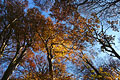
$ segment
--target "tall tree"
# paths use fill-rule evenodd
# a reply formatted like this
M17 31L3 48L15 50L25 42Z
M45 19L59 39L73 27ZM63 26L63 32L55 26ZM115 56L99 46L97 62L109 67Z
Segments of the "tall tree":
M84 17L86 16L81 16L80 10L84 9L80 7L90 8L94 8L94 3L96 6L103 5L104 3L103 1L97 0L100 4L93 0L92 1L86 0L78 1L80 0L34 0L35 4L40 7L28 8L27 11L25 9L28 4L26 0L24 1L13 0L15 1L8 0L5 0L1 2L0 3L1 7L0 9L2 16L0 16L0 39L1 37L0 44L0 57L1 61L5 61L0 63L1 65L5 65L1 63L3 63L7 62L8 66L3 75L2 80L6 80L9 78L13 71L17 72L22 74L22 77L17 78L17 77L14 73L11 78L12 79L47 79L51 80L56 79L72 79L71 75L68 74L66 70L67 65L66 62L71 62L76 65L74 66L79 66L81 70L80 71L79 73L83 73L82 76L85 79L108 79L105 77L110 77L111 79L115 79L113 75L118 75L119 70L117 71L118 68L114 68L113 71L114 72L107 70L112 68L109 68L103 67L103 66L98 68L94 63L93 61L96 56L94 53L90 52L92 48L89 48L89 46L94 47L96 41L100 43L101 45L101 49L102 51L107 50L105 51L111 52L111 56L117 57L119 59L119 55L112 46L114 40L114 36L106 34L107 28L105 31L102 26L99 26L100 22L100 21L97 16L97 13L93 13L87 18ZM117 0L113 1L108 1L104 2L107 4L105 10L99 12L104 12L106 11L113 6L118 4L120 2ZM114 25L114 21L108 21L112 30L114 31L118 31L118 30ZM50 13L49 17L47 17L42 15L43 11L47 11L47 9ZM105 8L101 7L98 11ZM104 73L103 69L107 69ZM101 27L101 31L98 30ZM116 72L115 74L113 73Z
M33 36L35 34L32 34L31 30L27 29L28 27L26 23L25 25L25 15L24 10L27 4L27 2L25 1L8 1L10 0L2 2L4 3L3 9L5 10L2 10L3 12L4 17L2 21L1 27L1 31L0 35L1 39L1 55L11 55L9 56L11 59L7 69L6 70L3 75L2 80L7 80L12 73L15 68L19 63L21 61L25 54L25 52L30 45L31 45Z

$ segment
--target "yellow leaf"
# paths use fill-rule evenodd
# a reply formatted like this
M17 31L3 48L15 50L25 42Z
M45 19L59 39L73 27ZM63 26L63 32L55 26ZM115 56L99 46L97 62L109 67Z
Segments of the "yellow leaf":
M102 67L100 67L99 70L101 73L103 71Z
M80 29L80 32L84 32L84 30L82 29Z
M91 73L94 73L94 70L91 70Z

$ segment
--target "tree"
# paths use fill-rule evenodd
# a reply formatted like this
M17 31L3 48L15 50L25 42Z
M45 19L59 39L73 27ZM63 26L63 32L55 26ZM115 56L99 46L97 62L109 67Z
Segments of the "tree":
M108 52L110 52L110 56L117 57L119 60L120 58L119 53L114 49L112 45L114 44L114 40L115 36L109 35L106 34L106 29L104 32L103 30L99 33L96 32L96 37L95 37L102 46L101 47L102 50L104 51L104 50ZM115 29L114 27L113 29Z
M72 30L69 26L67 26L58 21L58 22L55 23L57 24L53 24L52 20L48 17L46 20L45 17L39 13L39 11L35 8L34 10L32 9L27 10L30 12L34 12L34 14L32 13L28 15L34 15L30 17L31 21L33 21L31 25L32 25L36 26L36 30L34 31L38 34L35 35L36 39L35 41L36 41L33 45L33 50L35 51L39 51L39 50L45 53L47 53L47 57L49 68L49 74L51 75L51 79L53 79L53 64L52 59L56 59L54 60L60 62L64 59L68 59L66 57L68 54L70 57L73 52L74 54L73 50L77 50L78 49L83 50L82 46L83 47L84 47L83 44L79 43L80 41L84 43L86 41L91 43L92 45L92 34L93 30L90 28L93 27L97 28L98 26L91 23L88 23L86 19L79 15L79 13L76 13L76 15L74 15L74 18L68 18L71 20L67 21L72 25L74 26ZM77 48L77 46L80 46L80 48ZM89 31L91 34L88 35ZM91 39L89 42L89 38ZM97 19L98 18L94 19L97 20ZM70 58L69 56L70 60L72 57ZM74 35L76 36L73 36Z
M77 25L72 21L75 21L70 19L74 17L76 21L78 17L79 17L79 13L84 9L90 12L90 14L94 16L95 18L96 16L96 21L99 22L99 20L97 16L100 16L100 21L102 17L106 18L110 17L114 18L112 17L117 17L118 12L119 14L118 6L120 2L119 0L115 0L111 1L113 0L108 1L104 0L106 1L96 0L97 1L91 0L92 1L86 0L79 1L65 0L67 1L59 0L60 1L56 0L55 0L54 4L51 4L54 6L50 7L50 11L53 13L49 14L52 16L50 17L54 17L58 20L60 21L71 22L69 23L73 22L72 25L74 24ZM120 56L119 55L115 49L111 46L111 39L110 41L107 37L109 36L110 37L106 32L108 31L106 29L105 31L101 24L101 30L102 30L101 33L99 33L95 31L97 30L93 28L93 30L94 30L96 34L95 34L96 36L94 37L98 43L99 42L99 43L104 46L101 47L105 49L105 51L111 52L115 55L112 56L116 56L119 59ZM119 31L116 25L114 24L118 24L118 21L113 21L115 20L111 21L107 20L107 23L111 25L107 25L107 26L111 26L107 28L112 28L114 32L115 31ZM41 1L41 0L34 0L34 1L38 7L39 6L42 10ZM101 35L101 38L101 39L100 39L97 38L100 37L100 35L102 32L102 36L103 34L105 38L106 35L106 39L103 39L102 37ZM48 5L50 4L46 4L47 0L44 2L43 1L44 5ZM102 39L102 40L104 40L104 43L100 43L103 41L100 41ZM109 47L111 50L106 49ZM49 8L47 6L45 10ZM49 0L48 0L48 1L53 2ZM89 21L91 21L90 18ZM112 43L113 45L113 40ZM44 7L45 9L45 6ZM112 39L112 36L111 37ZM106 45L107 44L109 45Z
M111 17L116 17L119 13L119 5L120 1L118 0L108 0L110 1L102 0L103 1L99 0L92 0L90 1L88 0L83 1L86 2L84 4L80 5L80 3L77 3L77 6L81 8L83 8L88 11L91 12L95 12L98 16L99 14L100 18L105 18L103 19Z
M114 36L106 34L107 28L105 31L103 27L104 26L100 26L100 19L98 18L96 13L90 13L89 17L81 16L80 9L82 10L81 6L82 7L88 8L92 8L91 6L95 4L97 7L97 3L96 1L82 0L83 1L75 0L76 1L70 0L53 0L54 1L52 4L52 0L35 0L34 1L37 6L38 7L34 6L34 8L28 8L27 11L25 10L27 5L28 5L28 1L6 0L8 1L2 1L0 4L2 6L0 9L2 16L0 16L0 39L1 37L0 44L0 52L1 58L0 56L1 61L5 61L0 63L2 65L6 65L7 62L8 66L7 69L3 69L4 73L2 79L3 80L7 80L8 78L15 79L41 79L39 80L46 79L52 80L55 79L64 79L69 80L74 78L72 77L76 75L80 75L77 73L73 75L73 76L69 74L67 70L67 62L71 62L72 63L80 68L79 73L83 74L81 75L83 79L106 79L108 78L115 79L115 76L119 77L119 70L113 66L111 66L115 68L100 66L99 67L95 65L94 64L94 59L98 57L93 52L92 54L92 49L96 44L96 42L99 42L101 47L101 51L106 51L111 52L111 55L118 58L119 60L119 55L112 46L113 44L114 46L113 40L114 42ZM105 8L104 12L109 8L114 5L119 3L119 1L117 0L113 2L112 1L108 2L107 0L107 2L109 7ZM115 21L108 21L109 25L110 23L110 28L114 31L118 31L118 30L114 25ZM50 12L49 17L42 15L42 12L47 10ZM101 3L98 6L103 4L105 3L99 0L97 1ZM13 70L16 74L14 73L12 74ZM119 64L115 64L116 66ZM51 4L52 6L49 5ZM96 51L95 49L94 52ZM108 70L111 69L113 70ZM19 74L21 75L16 75Z
M71 40L67 39L67 37L64 31L67 31L62 29L66 29L63 26L65 25L60 25L60 23L54 24L53 23L51 19L50 18L44 19L46 18L42 15L38 14L36 14L37 17L37 21L35 17L34 15L32 20L33 21L33 20L36 21L35 23L37 23L36 26L36 31L35 31L36 33L35 38L36 36L36 41L33 46L33 50L36 51L40 50L45 53L48 53L46 54L47 56L49 71L50 76L51 74L51 79L53 79L53 67L52 60L53 58L57 58L58 56L61 57L63 56L67 54L65 54L67 49L66 50L64 45L70 43L69 41ZM33 22L33 25L35 24ZM36 11L34 12L36 13Z
M24 15L25 17L24 10L26 5L26 1L25 3L24 0L22 5L22 1L11 1L7 0L9 1L4 1L4 4L3 9L5 8L5 10L3 10L2 9L4 17L1 23L1 30L2 30L0 34L1 40L1 56L2 54L4 58L4 55L7 55L12 54L9 57L11 58L10 62L8 66L8 67L4 73L3 78L2 76L2 80L7 80L12 73L15 68L19 63L21 61L25 54L25 50L26 51L29 46L30 48L30 46L32 42L32 38L34 34L29 34L30 32L30 30L27 30L28 26L25 26L25 20ZM1 3L2 5L2 0ZM28 33L25 32L27 31ZM5 33L5 37L4 35ZM15 14L17 15L14 15Z

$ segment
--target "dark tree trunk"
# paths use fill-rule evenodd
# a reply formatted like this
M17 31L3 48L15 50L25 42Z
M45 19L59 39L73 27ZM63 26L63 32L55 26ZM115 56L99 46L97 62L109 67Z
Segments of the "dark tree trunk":
M50 80L53 80L53 72L52 63L52 59L53 57L51 53L51 47L49 51L47 44L45 45L47 53L47 57L49 65L49 70Z
M16 55L15 55L13 59L9 65L6 71L5 71L3 76L1 80L8 80L10 76L15 69L16 67L22 59L24 55L24 53L26 50L25 48L21 53L19 57L15 60L16 56ZM17 55L18 53L16 52Z
M16 66L15 64L11 63L10 64L7 69L4 73L4 74L1 80L8 80L10 75L11 75Z
M47 59L48 57L49 68L49 72L51 79L49 80L53 80L53 73L52 64L51 57L50 59L48 55Z

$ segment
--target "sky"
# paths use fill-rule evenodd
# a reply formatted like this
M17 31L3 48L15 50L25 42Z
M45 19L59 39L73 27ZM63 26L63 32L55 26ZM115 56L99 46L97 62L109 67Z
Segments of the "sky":
M33 1L34 0L28 0L28 3L29 5L27 9L30 8L36 7L35 6L35 5ZM40 11L42 12L42 16L43 14L46 18L49 17L50 12ZM37 8L38 8L38 7L37 6Z

